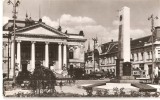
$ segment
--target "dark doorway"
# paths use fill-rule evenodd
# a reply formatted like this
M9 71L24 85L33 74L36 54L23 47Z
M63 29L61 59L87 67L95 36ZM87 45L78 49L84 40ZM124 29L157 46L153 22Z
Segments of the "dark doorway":
M152 65L148 65L148 70L150 72L148 72L150 76L152 73Z
M39 63L35 64L35 68L40 67L40 65L42 64Z
M27 72L27 64L22 64L22 72Z

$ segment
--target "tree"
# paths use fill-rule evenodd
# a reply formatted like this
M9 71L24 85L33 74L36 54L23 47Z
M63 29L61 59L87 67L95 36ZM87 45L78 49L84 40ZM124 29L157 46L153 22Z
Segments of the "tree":
M18 74L17 78L16 76L16 81L19 85L23 83L23 81L28 80L28 81L31 80L32 75L31 72L27 71L20 71Z
M40 96L42 90L42 93L49 91L51 92L49 93L53 93L55 91L56 77L54 73L48 68L43 67L45 66L37 66L34 71L32 77L32 81L31 86L33 90L36 90L36 93L37 91Z

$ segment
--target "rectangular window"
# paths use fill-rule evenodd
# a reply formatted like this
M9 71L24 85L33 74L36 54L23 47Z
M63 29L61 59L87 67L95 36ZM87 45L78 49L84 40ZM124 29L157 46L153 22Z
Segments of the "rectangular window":
M148 72L150 76L152 73L152 65L148 65L148 70L149 68Z
M134 54L132 54L132 58L134 62Z
M160 58L160 50L158 50L158 58Z
M150 52L148 52L148 61L150 58Z
M69 59L73 59L73 51L70 51L69 54Z
M140 64L139 67L140 65L141 70L144 70L144 64Z
M101 59L101 65L105 65L105 59L103 59L105 58Z
M143 53L142 51L141 55L142 59L141 57L142 62L144 59Z

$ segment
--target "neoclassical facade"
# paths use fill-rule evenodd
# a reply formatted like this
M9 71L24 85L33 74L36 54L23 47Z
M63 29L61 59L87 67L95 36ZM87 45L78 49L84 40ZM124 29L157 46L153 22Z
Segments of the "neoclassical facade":
M84 44L86 40L84 37L83 30L82 32L81 30L79 34L71 34L66 31L65 33L61 31L61 26L57 29L54 28L43 23L42 20L38 21L37 22L32 20L20 21L17 20L16 23L15 45L15 54L14 56L13 49L14 46L13 41L13 31L11 30L13 26L13 20L9 20L7 24L4 25L3 30L3 73L8 73L9 71L9 76L12 77L13 75L13 70L14 66L13 59L15 56L15 63L16 67L15 70L18 71L27 71L33 72L33 71L37 65L38 66L42 65L51 69L57 72L57 73L61 73L63 69L65 69L71 67L84 67ZM12 34L11 36L9 35Z

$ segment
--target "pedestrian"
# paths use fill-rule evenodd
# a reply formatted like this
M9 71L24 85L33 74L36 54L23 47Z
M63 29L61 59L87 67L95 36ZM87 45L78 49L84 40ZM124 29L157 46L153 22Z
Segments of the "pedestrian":
M59 85L62 92L62 88L63 84L61 79L61 83L60 81Z

